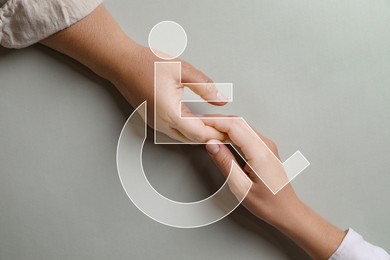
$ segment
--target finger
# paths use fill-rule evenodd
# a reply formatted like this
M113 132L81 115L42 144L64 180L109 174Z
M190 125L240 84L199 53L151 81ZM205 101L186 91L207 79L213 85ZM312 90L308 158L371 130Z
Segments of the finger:
M186 83L184 84L203 99L212 105L221 106L225 105L228 101L229 99L221 93L215 85L214 83L207 82L203 83Z
M182 62L182 83L189 88L195 93L211 104L220 106L225 104L229 99L222 94L217 88L211 79L188 63Z
M249 166L254 172L269 188L272 192L276 192L288 182L287 174L286 176L283 166L280 161L267 146L257 134L246 122L241 119L202 119L207 124L212 126L222 132L226 132L233 143L237 145L243 152Z
M266 137L257 131L255 128L248 124L251 129L256 133L265 144L272 152L278 159L280 159L277 147L275 143L271 140Z
M233 155L227 147L223 144L217 140L210 140L206 145L207 150L214 162L221 171L224 176L228 179L228 183L229 187L233 193L238 199L242 199L250 189L252 182L239 166Z
M221 171L223 175L227 178L231 169L232 161L237 162L234 156L228 148L222 143L216 140L211 140L207 142L206 147L207 150L216 165Z
M207 125L213 127L221 132L227 133L230 140L241 149L244 154L246 159L249 161L255 158L259 153L263 155L270 152L269 148L265 144L252 128L241 118L222 118L218 119L210 118L202 118L202 121Z
M274 154L278 159L280 159L279 152L278 154L278 149L275 143L263 135L261 134L256 130L252 128L262 140L266 145Z
M210 126L205 125L200 119L181 119L175 127L176 129L182 133L185 137L189 139L193 142L200 143L205 143L209 140L214 139L221 140L225 140L227 136L223 133Z
M181 119L176 120L174 127L179 131L187 138L197 143L205 143L209 140L212 139L225 140L227 136L214 128L209 126L206 126L201 119L191 113L190 109L184 105L182 108Z
M167 135L171 138L175 140L177 140L184 143L191 143L191 140L189 139L181 133L181 132L174 128L170 128L170 130L171 131L167 132Z

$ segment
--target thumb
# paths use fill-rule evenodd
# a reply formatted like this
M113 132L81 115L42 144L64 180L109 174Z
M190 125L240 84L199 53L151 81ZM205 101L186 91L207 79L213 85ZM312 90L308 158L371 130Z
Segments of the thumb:
M242 169L239 166L230 150L222 143L217 140L210 140L206 145L206 149L212 158L214 162L228 180L228 184L230 189L237 199L241 201L246 195L251 188L252 182Z
M182 63L182 80L183 84L192 90L192 91L211 104L220 106L226 104L229 99L221 93L211 79L188 63Z

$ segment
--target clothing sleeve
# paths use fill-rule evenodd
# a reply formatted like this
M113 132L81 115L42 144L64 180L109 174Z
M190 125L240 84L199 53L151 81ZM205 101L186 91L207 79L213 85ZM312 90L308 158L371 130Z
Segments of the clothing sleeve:
M96 7L102 3L102 0L7 0L0 0L0 45L9 48L23 48L38 42L43 39L53 34L70 26L90 14Z
M350 228L342 242L336 251L328 260L390 260L389 254L381 248L373 245L365 241L363 237Z

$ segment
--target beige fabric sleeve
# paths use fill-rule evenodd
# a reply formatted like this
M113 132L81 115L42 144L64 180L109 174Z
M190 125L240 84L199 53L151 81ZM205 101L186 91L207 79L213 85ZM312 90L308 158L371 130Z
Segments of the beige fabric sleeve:
M70 26L90 14L96 7L102 3L102 0L7 0L9 1L1 0L0 1L5 2L0 8L0 45L9 48L23 48L38 42L43 39L53 34Z

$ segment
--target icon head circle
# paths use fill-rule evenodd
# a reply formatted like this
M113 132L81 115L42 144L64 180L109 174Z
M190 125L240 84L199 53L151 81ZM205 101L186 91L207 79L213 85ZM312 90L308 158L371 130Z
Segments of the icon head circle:
M176 58L180 56L184 51L186 47L187 43L187 36L185 31L182 26L175 22L171 21L162 21L154 26L151 30L149 34L148 41L149 46L152 52L158 57L165 60L171 60Z

